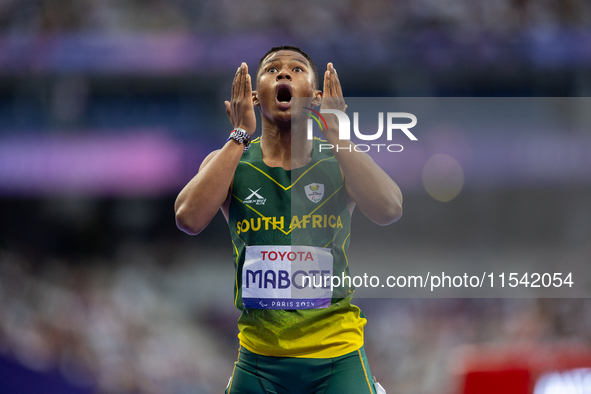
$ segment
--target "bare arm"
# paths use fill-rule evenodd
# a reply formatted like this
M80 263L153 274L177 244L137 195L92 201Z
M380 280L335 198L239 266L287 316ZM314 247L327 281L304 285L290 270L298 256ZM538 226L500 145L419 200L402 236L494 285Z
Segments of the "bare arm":
M199 233L206 228L219 209L229 202L230 190L234 174L244 150L244 145L234 140L230 140L219 150L213 152L206 157L201 165L198 173L180 192L175 203L175 215L177 227L188 234L194 235ZM252 87L247 65L243 63L236 73L233 84L231 100L225 102L226 110L233 127L245 129L252 137L256 128L256 121L252 97Z
M222 205L228 198L231 184L235 170L242 155L243 147L229 140L222 149L212 152L206 157L201 165L198 173L180 192L175 203L175 216L177 227L186 233L192 235L199 234L208 225Z
M365 153L346 149L333 150L344 176L346 190L349 196L369 219L380 225L387 225L399 219L402 214L402 194L398 186L373 160L370 156ZM328 63L324 78L324 86L323 99L322 108L330 109L324 105L329 105L334 109L345 110L346 106L344 102L341 86L336 71L331 63ZM333 114L326 117L328 128L324 135L330 145L343 147L355 145L350 140L338 140L338 122Z

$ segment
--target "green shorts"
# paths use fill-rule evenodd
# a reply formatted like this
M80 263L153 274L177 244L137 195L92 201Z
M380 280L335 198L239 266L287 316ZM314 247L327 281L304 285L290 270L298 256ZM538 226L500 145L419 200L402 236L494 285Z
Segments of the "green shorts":
M286 394L290 393L305 394L376 394L372 377L363 347L340 357L324 359L310 358L276 357L258 355L241 347L239 351L238 360L235 364L233 373L225 393L230 394Z

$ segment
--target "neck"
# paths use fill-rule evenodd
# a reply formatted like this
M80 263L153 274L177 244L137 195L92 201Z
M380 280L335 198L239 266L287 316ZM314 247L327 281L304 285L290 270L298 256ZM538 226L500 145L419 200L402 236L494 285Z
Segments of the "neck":
M270 167L281 167L286 170L302 167L309 163L312 157L312 148L313 142L307 139L306 128L302 127L292 128L291 121L287 124L279 124L271 123L263 118L262 123L261 149L263 154L263 161Z

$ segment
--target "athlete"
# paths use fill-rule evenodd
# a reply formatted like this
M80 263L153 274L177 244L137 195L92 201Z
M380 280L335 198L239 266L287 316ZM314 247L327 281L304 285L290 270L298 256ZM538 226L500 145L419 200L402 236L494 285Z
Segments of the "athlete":
M181 190L175 204L177 227L191 235L201 233L220 208L229 224L232 240L236 273L234 286L235 306L243 312L238 322L240 346L239 353L226 394L249 393L377 393L363 348L363 330L366 320L359 308L350 302L354 290L347 279L333 287L326 281L334 276L349 276L348 249L351 213L356 205L371 220L380 225L387 225L399 219L402 213L402 196L397 184L366 154L343 148L354 144L347 140L338 140L338 117L325 113L324 142L307 137L306 122L315 107L345 111L346 107L338 75L331 62L327 64L322 92L315 64L307 54L295 46L273 47L260 61L255 78L256 88L253 92L247 64L242 63L234 77L230 100L224 103L233 130L222 148L211 153L204 160L197 175ZM254 139L256 120L254 107L259 107L261 118L261 137ZM318 149L321 142L339 146L338 152Z

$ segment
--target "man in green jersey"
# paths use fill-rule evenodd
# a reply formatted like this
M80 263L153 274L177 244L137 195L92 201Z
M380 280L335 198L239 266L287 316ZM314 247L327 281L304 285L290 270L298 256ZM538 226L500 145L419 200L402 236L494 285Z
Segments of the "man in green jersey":
M397 185L367 154L345 148L355 146L349 140L339 140L337 116L327 115L324 136L328 144L339 147L338 152L319 149L320 139L308 139L303 107L346 110L339 78L332 64L328 63L321 92L315 64L310 57L296 46L273 47L261 60L256 73L256 90L253 91L247 64L243 63L235 73L230 101L225 102L227 114L234 129L223 147L207 156L196 175L180 193L175 204L177 227L189 234L200 234L220 208L229 224L232 240L236 273L234 282L235 306L243 312L238 320L240 345L239 355L226 393L375 393L377 385L372 380L363 347L363 330L366 320L359 308L349 303L354 289L345 280L336 287L331 287L330 278L349 275L348 250L351 214L356 205L370 219L380 225L387 225L399 219L402 213L402 195ZM261 111L261 138L251 139L256 129L255 105ZM309 98L303 105L293 97Z

